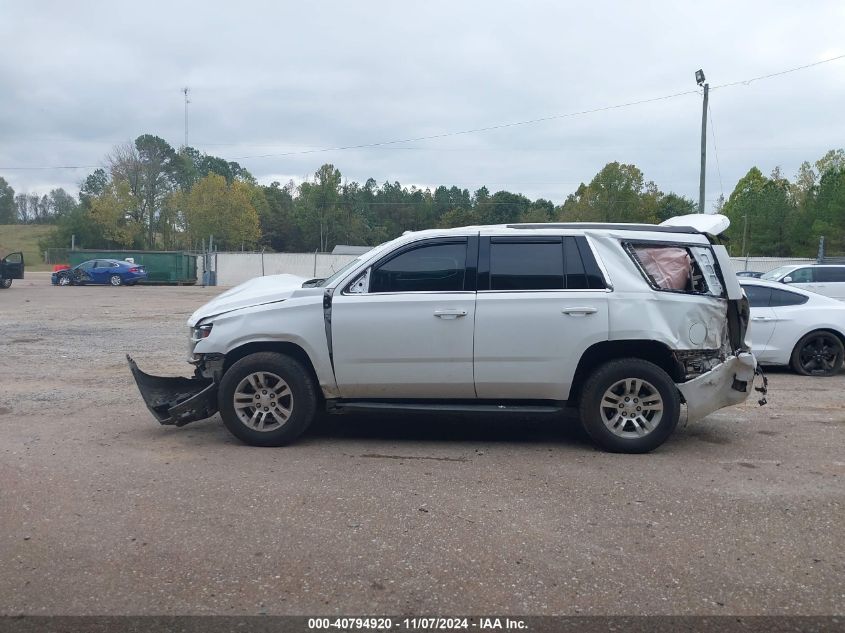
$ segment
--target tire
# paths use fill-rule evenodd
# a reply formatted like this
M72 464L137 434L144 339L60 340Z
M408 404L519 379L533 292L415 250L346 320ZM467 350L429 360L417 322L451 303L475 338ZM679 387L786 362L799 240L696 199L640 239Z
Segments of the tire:
M111 275L109 280L111 285L114 286L120 286L124 283L123 282L122 278L118 275L114 274L116 275Z
M796 345L791 355L790 364L792 368L796 373L806 376L830 377L835 375L841 370L845 356L845 349L842 342L836 334L828 331L818 330L805 335Z
M0 278L0 289L7 289L12 285L12 281L14 281L10 278Z
M60 286L66 286L71 285L72 281L69 275L60 275L57 280L57 284Z
M221 381L218 393L219 410L226 428L235 436L247 444L258 446L283 446L297 439L308 427L314 419L317 407L317 389L309 371L293 358L278 353L261 352L247 356L233 364L226 372Z
M650 362L634 358L628 358L610 361L596 369L585 382L579 407L581 423L586 432L596 444L607 451L621 453L645 453L655 449L666 441L676 427L680 416L680 398L677 388L671 378L664 370Z

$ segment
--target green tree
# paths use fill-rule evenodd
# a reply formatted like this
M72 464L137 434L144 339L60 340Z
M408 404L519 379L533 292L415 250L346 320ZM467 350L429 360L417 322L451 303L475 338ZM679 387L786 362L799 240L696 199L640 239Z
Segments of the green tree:
M560 211L561 219L567 221L598 222L624 222L647 223L656 221L658 191L653 183L646 184L642 172L634 165L611 162L601 169L588 185L581 184L574 194L569 195Z
M758 168L752 167L749 171L737 184L724 207L724 213L732 222L726 234L732 244L737 244L740 250L734 250L737 255L772 256L785 256L794 255L799 241L797 235L802 229L798 220L797 208L791 192L791 184L782 177L779 170L774 171L771 178L766 178ZM744 242L745 249L741 250Z
M697 204L692 200L686 197L671 192L660 197L657 203L657 220L660 222L664 221L671 217L696 213L697 211Z
M17 210L15 202L15 193L13 188L8 184L6 180L0 177L0 224L13 224L17 222Z
M144 225L135 220L132 213L136 203L127 182L119 181L110 185L98 196L91 199L91 207L88 215L94 229L106 246L120 248L136 248L143 243Z
M211 174L197 182L186 197L184 205L185 220L188 238L191 243L206 241L210 235L224 248L255 247L260 239L259 217L252 201L253 193L251 185L237 181L229 184L223 176Z

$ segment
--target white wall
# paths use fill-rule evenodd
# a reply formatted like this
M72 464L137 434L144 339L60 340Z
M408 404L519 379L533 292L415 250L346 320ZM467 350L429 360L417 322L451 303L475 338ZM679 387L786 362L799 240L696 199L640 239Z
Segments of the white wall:
M746 258L736 257L731 257L735 271L745 271L745 270L764 273L784 265L809 265L817 263L815 259L807 258L784 258L762 257L750 257Z
M258 253L223 252L212 254L212 261L216 257L217 286L235 286L254 277L286 273L308 278L318 278L327 277L357 257L352 255L334 255L323 253ZM198 283L202 283L203 258L198 256Z

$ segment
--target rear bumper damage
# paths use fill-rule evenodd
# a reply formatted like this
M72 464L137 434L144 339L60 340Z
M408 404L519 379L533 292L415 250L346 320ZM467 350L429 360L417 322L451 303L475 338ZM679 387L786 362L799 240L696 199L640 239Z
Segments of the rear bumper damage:
M211 417L218 411L217 397L218 383L214 378L157 377L147 374L140 370L132 358L127 354L129 366L147 408L162 425L182 426L190 422Z
M730 357L709 371L687 382L676 385L687 403L688 421L699 420L720 409L744 402L754 389L754 377L758 372L756 360L750 352L740 352L736 355ZM765 395L765 379L764 386L758 390ZM765 396L760 403L764 404Z

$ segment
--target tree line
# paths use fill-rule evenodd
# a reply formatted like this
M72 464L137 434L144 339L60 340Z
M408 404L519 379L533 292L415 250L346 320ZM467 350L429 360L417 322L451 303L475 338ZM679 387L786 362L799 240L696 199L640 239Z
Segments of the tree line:
M409 230L479 224L563 221L653 223L698 210L695 201L672 192L664 193L634 165L611 162L558 205L543 198L531 199L520 193L441 186L423 189L369 179L362 183L346 180L335 166L326 163L301 184L275 182L262 186L242 165L186 147L177 150L157 136L147 134L114 149L100 167L83 180L76 198L59 188L46 195L17 194L0 177L0 223L47 223L56 226L41 248L69 247L72 234L79 248L196 249L211 236L220 250L263 249L293 252L330 251L336 244L375 245ZM755 166L739 181L727 201L720 197L715 209L730 217L729 247L733 255L815 256L819 236L825 235L830 251L845 252L845 150L832 150L813 164L806 161L791 182L777 168L768 178Z

